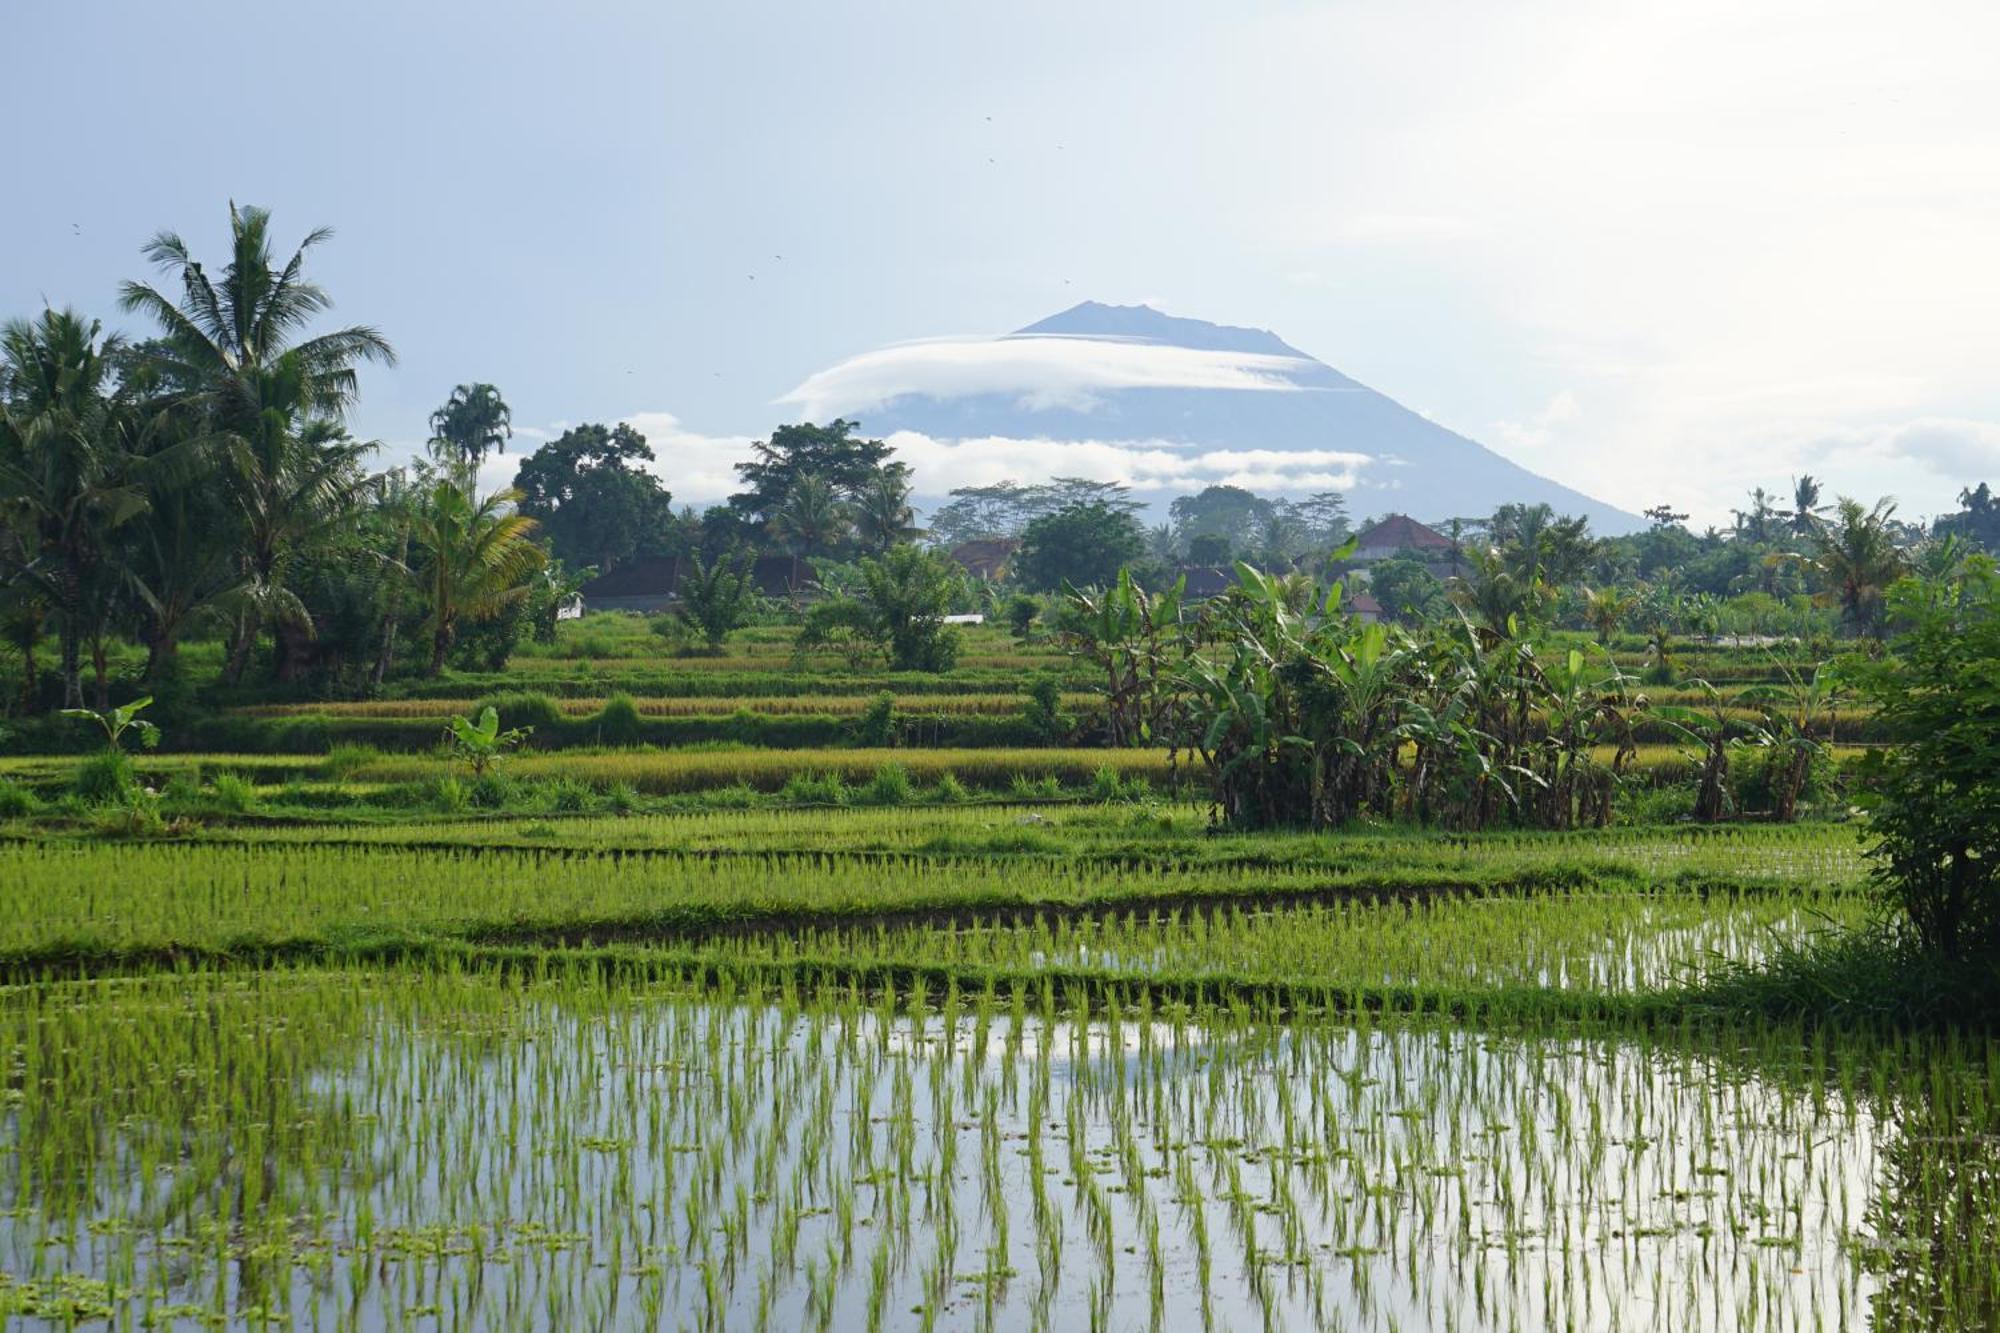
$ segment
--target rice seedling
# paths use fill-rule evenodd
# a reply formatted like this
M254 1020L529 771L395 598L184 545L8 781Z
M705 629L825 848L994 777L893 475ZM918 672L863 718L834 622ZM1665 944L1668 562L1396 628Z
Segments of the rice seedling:
M1270 1019L1244 1006L1178 1011L1134 987L1111 1013L1080 1010L1050 991L1029 1006L981 991L950 998L726 989L557 968L541 974L345 973L202 978L45 994L4 1011L26 1073L105 1115L79 1136L74 1115L23 1120L12 1162L35 1205L6 1222L12 1308L46 1314L87 1288L111 1309L277 1305L337 1322L398 1322L433 1304L494 1324L586 1309L699 1325L856 1326L925 1319L1076 1326L1124 1309L1167 1324L1176 1310L1218 1326L1632 1326L1665 1315L1694 1328L1846 1323L1868 1311L1893 1328L1990 1300L1995 1254L1974 1232L1944 1251L1940 1229L1993 1202L1991 1179L1954 1198L1987 1150L1961 1132L1994 1115L1992 1050L1960 1040L1803 1039L1798 1030L1541 1031ZM197 1220L257 1134L274 1171L220 1240ZM179 1061L232 1068L240 1089L171 1079L102 1080L118 1044L144 1070ZM164 1156L149 1125L195 1124L192 1146ZM371 1164L359 1178L324 1169L357 1158ZM309 1281L314 1261L344 1282ZM96 1278L117 1253L123 1277Z

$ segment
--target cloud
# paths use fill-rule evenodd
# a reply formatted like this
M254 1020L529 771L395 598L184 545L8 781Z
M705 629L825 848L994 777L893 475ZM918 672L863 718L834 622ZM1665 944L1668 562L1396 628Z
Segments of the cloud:
M674 414L662 411L642 411L619 419L644 435L656 458L648 467L670 491L676 505L691 504L700 507L718 502L740 488L733 466L750 458L753 437L745 435L707 435L687 427ZM503 455L489 456L480 467L479 482L483 489L510 486L523 458L541 443L558 437L571 423L555 422L543 426L515 427L516 438L526 436L532 443Z
M1534 451L1546 447L1557 434L1557 428L1581 417L1581 407L1575 395L1568 388L1555 393L1541 411L1526 422L1505 420L1494 423L1492 432L1495 442L1512 450Z
M1880 448L1894 458L1917 462L1945 477L1968 482L2000 472L2000 423L1960 418L1925 417L1894 428L1881 437Z
M1139 492L1188 492L1208 485L1229 484L1266 492L1352 489L1375 459L1366 454L1334 450L1284 451L1249 449L1208 450L1194 453L1166 441L1063 440L993 436L946 440L904 430L885 437L900 459L913 465L918 491L937 495L955 487L1056 476L1075 476L1122 483Z
M1026 410L1091 409L1101 393L1130 388L1171 388L1297 391L1308 388L1291 377L1315 367L1309 360L1276 355L1202 350L1113 339L1036 336L949 340L903 344L859 355L814 374L779 400L815 420L868 413L906 394L942 398L987 394L1014 394Z

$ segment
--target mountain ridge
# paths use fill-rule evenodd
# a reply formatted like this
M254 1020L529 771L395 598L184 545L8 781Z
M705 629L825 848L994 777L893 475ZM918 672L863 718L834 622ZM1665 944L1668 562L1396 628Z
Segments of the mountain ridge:
M946 441L1009 441L1117 447L1171 461L1148 490L1190 492L1223 479L1272 495L1341 490L1353 515L1405 512L1427 521L1483 516L1504 503L1548 503L1559 513L1585 515L1599 532L1617 534L1643 529L1644 519L1521 466L1480 443L1433 421L1285 342L1275 332L1167 314L1145 305L1121 306L1087 300L997 338L957 345L966 359L994 358L989 380L959 380L960 389L926 392L920 377L864 414L871 435L909 431ZM1144 374L1131 377L1126 363L1149 348L1180 349ZM1033 382L1037 375L1064 382L1060 393Z

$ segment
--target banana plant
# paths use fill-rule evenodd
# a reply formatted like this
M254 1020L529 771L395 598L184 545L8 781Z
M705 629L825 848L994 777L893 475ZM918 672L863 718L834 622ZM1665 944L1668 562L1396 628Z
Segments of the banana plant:
M445 740L455 758L465 763L475 777L483 777L497 764L505 752L521 744L533 730L530 726L501 730L499 714L494 706L486 705L476 720L456 716L449 720L445 732Z
M102 729L109 750L122 751L124 737L129 733L137 738L141 747L149 750L158 747L161 731L154 723L136 716L152 703L152 696L144 696L123 705L104 710L85 708L67 708L60 710L62 716L90 722Z
M1184 576L1163 593L1149 594L1122 568L1115 583L1101 591L1063 587L1067 612L1057 638L1067 650L1094 663L1102 673L1109 744L1120 747L1153 741L1172 703L1168 687L1173 666L1182 652L1181 609L1186 583Z
M1717 822L1730 813L1729 765L1732 731L1720 692L1706 680L1696 679L1692 683L1703 696L1705 707L1697 708L1675 705L1657 705L1650 709L1650 716L1659 720L1697 752L1702 768L1693 817L1702 822Z
M1842 683L1833 662L1819 662L1808 676L1773 654L1783 682L1751 687L1738 696L1741 702L1761 705L1761 726L1756 729L1756 742L1771 748L1785 756L1772 784L1773 816L1778 822L1791 822L1815 761L1830 750L1834 740Z

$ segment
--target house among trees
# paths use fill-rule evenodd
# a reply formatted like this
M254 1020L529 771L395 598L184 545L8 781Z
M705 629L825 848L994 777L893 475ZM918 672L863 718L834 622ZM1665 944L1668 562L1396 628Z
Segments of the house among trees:
M1183 600L1189 602L1204 601L1223 594L1237 583L1233 572L1214 566L1184 566L1176 570L1176 578L1185 580Z
M1343 609L1363 623L1381 623L1386 619L1382 603L1370 593L1364 590L1345 595L1341 605Z
M1349 558L1349 564L1363 565L1400 555L1408 555L1432 564L1448 564L1452 559L1457 546L1450 538L1404 515L1390 514L1359 534L1355 550Z
M983 582L994 582L1004 578L1009 562L1021 545L1017 538L984 538L961 542L950 550L950 558L962 567L967 573Z
M587 611L622 611L649 613L669 609L674 603L682 579L692 573L693 561L678 557L639 557L625 562L583 585L580 592ZM785 555L767 555L756 558L751 569L754 588L766 598L789 599L818 592L818 581L812 565L800 557Z

